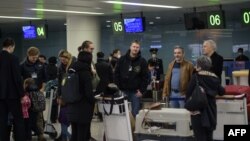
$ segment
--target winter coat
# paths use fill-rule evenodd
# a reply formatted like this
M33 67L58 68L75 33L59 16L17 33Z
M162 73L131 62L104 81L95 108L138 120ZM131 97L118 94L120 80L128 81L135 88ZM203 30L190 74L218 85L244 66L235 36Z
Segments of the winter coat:
M208 104L207 108L204 109L200 111L201 113L201 122L203 127L214 130L216 129L217 121L217 112L216 99L216 95L223 95L225 92L224 88L221 86L220 81L218 77L203 75L198 74L197 76L199 83L199 85L203 87L207 96ZM189 84L186 95L186 99L187 99L191 96L196 84L196 80L195 75L192 75L192 78Z
M5 99L19 99L24 96L23 86L22 84L20 71L18 59L17 57L11 54L6 51L1 51L0 54L0 100Z
M27 58L21 65L21 74L23 78L24 81L27 78L32 78L32 74L35 73L36 75L35 79L33 76L33 80L34 79L36 83L39 88L39 90L42 86L42 84L46 82L46 76L45 69L44 65L39 62L38 60L34 63L32 63L28 60L28 56Z
M211 72L215 73L219 78L221 82L221 76L223 68L223 57L221 56L216 52L215 52L210 56L212 63L212 65Z
M79 53L77 62L73 63L72 65L72 69L79 73L80 81L79 79L80 89L80 93L83 97L81 100L75 103L69 104L67 106L68 110L67 112L68 120L71 122L83 124L89 124L91 121L93 114L94 104L95 102L93 93L92 88L92 86L91 79L92 81L91 68L90 64L91 66L92 57L91 53L85 52L83 51Z
M103 92L109 83L111 83L113 78L112 77L112 69L109 63L108 63L103 59L98 59L96 64L95 65L97 73L100 79L100 81L98 85L97 86L96 92L97 94Z
M48 64L46 67L46 77L47 81L54 80L57 78L58 74L58 69L56 65L54 64Z
M130 56L130 50L129 50L126 55L122 56L118 61L115 72L115 82L121 90L135 91L138 90L143 94L146 90L148 82L148 71L147 64L146 60L142 57L141 56L140 51L137 56L138 57L132 58Z

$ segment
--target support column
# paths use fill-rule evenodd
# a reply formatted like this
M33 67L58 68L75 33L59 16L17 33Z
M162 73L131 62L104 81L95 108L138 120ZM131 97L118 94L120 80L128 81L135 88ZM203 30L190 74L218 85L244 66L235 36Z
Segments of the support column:
M77 57L78 53L77 47L78 48L85 40L89 40L93 42L95 48L93 54L93 61L96 62L96 54L100 49L100 31L101 33L100 26L99 18L97 15L96 17L92 16L75 16L69 15L71 16L67 16L67 21L66 19L67 25L66 31L67 33L67 50L73 55Z

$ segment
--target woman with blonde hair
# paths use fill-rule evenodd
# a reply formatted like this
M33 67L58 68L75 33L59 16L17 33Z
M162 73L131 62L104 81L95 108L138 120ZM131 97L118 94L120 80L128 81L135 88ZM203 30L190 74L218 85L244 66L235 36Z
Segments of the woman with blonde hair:
M61 50L58 55L59 59L61 64L59 65L58 78L58 93L59 99L58 97L58 102L61 106L59 114L59 118L58 119L61 124L62 131L61 134L61 139L62 141L70 139L70 135L67 130L70 124L66 116L66 112L68 111L67 107L60 98L61 94L61 85L63 77L68 71L71 66L73 61L71 53L70 53L66 50Z

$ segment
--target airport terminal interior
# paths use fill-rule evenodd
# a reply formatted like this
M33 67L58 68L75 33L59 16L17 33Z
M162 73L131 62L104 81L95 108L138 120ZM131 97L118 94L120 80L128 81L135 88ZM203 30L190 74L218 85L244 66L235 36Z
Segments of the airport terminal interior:
M221 68L219 76L214 72L220 83L214 86L223 88L225 96L214 96L214 103L216 115L213 119L217 122L217 126L204 133L206 136L204 141L222 141L227 139L224 133L228 127L225 125L249 125L250 117L250 94L249 81L250 63L249 59L250 55L250 0L112 0L36 0L0 0L0 42L4 49L6 38L12 38L15 43L15 49L13 53L19 60L20 65L30 58L29 50L32 46L40 51L38 55L45 55L45 63L39 62L45 69L52 61L57 68L55 81L61 83L60 68L64 62L62 58L70 58L71 62L79 60L81 52L86 52L86 41L90 41L93 48L90 52L93 56L91 64L95 64L102 60L110 67L112 78L109 82L115 83L123 88L116 91L120 96L104 99L105 91L100 91L93 89L93 97L95 101L90 130L87 134L89 139L83 141L181 141L199 140L199 132L194 132L193 128L197 130L192 124L195 116L202 114L198 109L191 112L182 106L172 106L170 100L176 101L180 100L187 102L185 96L181 95L182 91L183 76L189 79L185 85L185 95L189 88L192 75L187 71L198 71L199 61L205 53L205 44L208 42L219 56L223 57L221 63L209 59L212 67ZM66 128L61 123L62 112L67 105L59 100L58 89L63 89L58 84L50 83L45 74L47 88L43 91L46 107L42 112L44 134L41 138L32 126L32 139L20 140L25 141L37 140L42 141L79 141L70 139L73 131L71 124L67 122ZM138 61L130 55L135 46L139 47L140 56L147 61L139 61L141 66L133 68L133 62ZM91 72L93 88L94 75L99 74L97 88L102 80L100 74L109 75L104 69L99 72L97 65L92 65ZM182 71L182 65L177 66L178 57L188 61L192 69ZM10 126L10 140L2 140L0 135L0 141L19 141L15 137L14 128ZM136 95L143 95L135 101L128 95L135 91ZM29 72L31 77L36 79L39 75ZM154 104L158 105L157 110L148 108ZM2 67L0 53L0 72L6 72ZM176 98L170 97L174 93L178 93L180 97ZM121 62L127 57L133 61L127 62ZM139 105L138 112L134 111L135 105ZM0 106L4 100L0 93ZM113 58L117 58L115 66L112 61ZM119 57L113 55L119 50ZM177 88L172 88L177 80ZM176 50L181 50L179 56ZM158 75L153 73L163 71ZM144 73L148 80L143 78ZM243 54L247 59L242 59ZM8 120L13 116L8 115ZM123 71L124 67L129 71ZM10 125L14 123L7 121ZM106 84L105 89L110 85ZM129 85L128 90L125 85ZM135 88L137 84L141 86ZM125 93L126 97L120 93ZM53 115L57 119L52 119ZM72 124L74 128L77 124ZM43 72L47 73L46 68ZM3 86L0 86L1 91Z

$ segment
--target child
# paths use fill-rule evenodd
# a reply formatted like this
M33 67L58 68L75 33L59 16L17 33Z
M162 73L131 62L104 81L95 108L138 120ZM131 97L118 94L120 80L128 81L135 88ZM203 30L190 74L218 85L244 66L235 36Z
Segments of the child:
M28 78L24 80L24 84L23 86L25 91L25 95L21 102L22 106L23 117L25 122L25 135L26 141L31 141L32 139L31 133L31 129L30 118L29 119L30 115L29 109L31 106L31 102L30 98L29 89L30 86L35 84L35 82L32 78Z
M38 141L46 141L46 140L43 135L43 118L42 114L44 113L39 111L34 111L34 109L38 106L36 106L34 101L32 99L34 98L31 98L36 96L33 94L37 94L39 93L39 89L36 84L34 79L30 78L27 78L24 82L24 88L26 95L28 95L30 99L31 103L31 108L30 108L27 113L26 110L28 109L24 109L24 116L28 117L25 122L26 139L27 141L31 141L32 137L31 130L33 130L38 137ZM42 118L40 118L41 116Z

